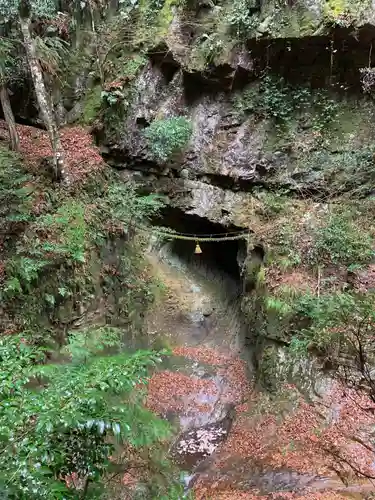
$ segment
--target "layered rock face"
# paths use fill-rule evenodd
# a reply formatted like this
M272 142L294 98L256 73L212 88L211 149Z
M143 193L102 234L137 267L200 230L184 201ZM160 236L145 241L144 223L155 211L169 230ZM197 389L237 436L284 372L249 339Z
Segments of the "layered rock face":
M246 2L198 2L193 5L171 6L168 27L147 45L146 57L136 76L132 79L125 112L113 131L101 126L96 131L103 155L112 166L123 171L124 179L133 178L142 190L166 195L170 206L188 215L194 215L228 228L245 228L251 230L250 248L261 250L248 253L247 259L239 256L245 279L243 306L249 325L246 342L254 347L256 365L263 383L271 388L289 362L283 348L290 344L326 353L328 348L314 337L317 318L328 320L330 312L322 312L322 304L341 300L347 292L370 292L375 289L371 281L375 231L371 214L374 209L374 105L372 97L375 29L374 24L375 6L371 2L319 1L256 1L252 7ZM168 158L155 154L155 141L159 149L179 135L176 130L164 135L162 124L170 124L180 116L190 131L189 139L178 146ZM161 134L150 134L157 124Z
M160 41L147 52L148 60L132 83L131 98L126 110L126 115L110 138L106 129L99 134L103 154L115 168L142 173L133 175L140 182L168 195L172 205L216 222L249 227L242 215L255 190L285 191L297 196L333 196L355 188L366 194L372 190L373 101L362 91L363 72L372 62L372 43L375 33L372 22L374 12L370 5L357 10L348 10L339 2L312 2L304 1L263 6L259 11L254 10L254 36L241 45L230 43L207 59L207 54L200 54L208 40L220 36L211 23L224 7L202 4L188 14L174 7L171 25ZM182 115L191 123L192 133L189 142L168 161L157 161L150 150L145 130L156 120L164 120ZM209 22L209 34L201 33L205 24ZM224 34L222 44L227 43Z
M60 121L70 123L78 118L92 126L93 134L104 158L110 166L120 171L124 182L133 179L141 192L164 194L170 211L186 217L184 232L189 233L189 220L204 226L219 224L222 231L248 229L251 234L247 255L241 245L231 258L241 266L244 282L243 308L249 323L247 340L259 354L255 364L265 368L267 384L276 365L281 366L279 351L315 321L316 310L325 299L336 300L336 294L351 291L365 293L374 289L373 264L375 231L373 222L375 178L374 118L375 60L375 6L371 0L164 0L141 0L120 5L120 28L109 19L97 33L96 55L86 55L64 101L67 111ZM302 344L315 347L315 341Z

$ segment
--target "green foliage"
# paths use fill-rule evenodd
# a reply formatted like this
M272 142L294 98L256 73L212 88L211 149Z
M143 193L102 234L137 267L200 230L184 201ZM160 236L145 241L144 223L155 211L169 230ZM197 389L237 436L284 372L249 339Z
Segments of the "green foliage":
M31 11L34 17L41 17L50 18L57 14L58 8L58 2L54 0L30 0L31 7ZM17 17L18 13L18 8L19 0L0 0L0 14L4 19L5 23Z
M227 15L226 21L232 32L237 38L242 39L248 37L252 34L259 23L259 16L255 13L257 1L255 0L234 0L231 8Z
M323 355L331 359L339 357L340 353L347 352L354 343L355 337L365 345L370 338L375 319L375 314L373 309L374 297L372 293L366 295L337 292L318 297L310 294L301 295L295 305L295 310L298 315L309 320L309 326L303 329L294 337L291 347L294 352L301 355L306 355L307 349L315 348Z
M146 0L146 2L144 2L144 7L143 12L145 21L148 22L154 22L159 12L163 9L165 2L165 0Z
M136 54L129 57L131 58L127 57L123 65L121 74L131 80L136 77L140 70L144 67L147 62L147 58L141 54Z
M345 28L349 28L355 24L356 20L360 19L366 10L371 8L371 0L327 0L324 5L323 11L326 23L331 25L332 24Z
M192 133L192 123L186 118L181 116L179 117L175 117L157 120L154 121L145 131L145 137L146 137L151 151L154 157L158 160L164 162L168 161L176 153L182 150L187 145Z
M321 131L328 125L337 119L339 108L339 104L328 96L330 95L324 90L312 92L310 88L304 87L295 87L286 83L284 79L266 74L261 80L259 86L252 86L246 89L235 97L234 106L241 114L251 113L266 118L271 118L279 125L284 125L294 117L308 109L315 110L313 117L312 128L317 131Z
M68 355L73 363L86 363L92 355L105 354L105 351L115 348L123 348L119 338L119 332L115 329L107 326L94 329L90 328L70 333L69 338L69 344L64 347L62 352Z
M335 195L345 192L350 192L354 195L367 195L372 191L374 156L374 149L371 147L365 147L350 151L338 152L334 154L324 149L320 149L316 151L312 151L308 156L304 156L299 162L298 168L300 172L321 172L329 187L330 192Z
M34 227L37 234L45 235L48 234L48 241L45 237L37 238L32 247L31 253L39 257L48 254L52 254L57 257L65 257L70 264L75 263L81 263L85 262L85 253L87 241L87 224L85 218L85 207L83 203L72 199L63 203L54 214L47 214L39 218Z
M272 237L272 248L268 260L271 262L277 262L281 269L285 270L296 266L301 263L301 256L296 243L297 234L294 226L287 221L283 221L283 223L279 225L278 229Z
M102 91L101 92L101 99L105 101L109 106L113 106L118 104L121 102L125 104L127 107L128 103L129 102L125 101L126 93L119 89L114 90Z
M257 196L262 203L261 213L265 218L270 219L286 213L290 204L290 198L287 197L285 193L279 191L274 193L269 191L260 191Z
M357 221L355 221L355 212L351 211L331 213L323 225L316 230L315 239L311 254L312 261L316 263L330 263L339 264L347 266L362 265L370 262L374 255L374 243L373 238L369 232L359 226Z
M115 465L109 459L116 451L130 446L134 457L137 449L156 445L169 436L169 426L142 407L143 391L139 388L145 384L148 370L161 360L159 353L140 351L132 355L121 353L110 356L101 356L93 353L96 341L100 351L108 347L113 350L117 332L107 330L99 332L94 330L81 333L85 337L94 335L95 342L89 341L87 350L78 334L72 337L66 350L72 359L70 364L51 365L35 364L43 360L45 350L31 346L23 336L6 337L0 338L1 388L0 423L1 445L0 488L7 498L35 500L46 499L77 499L87 498L99 491L97 485L102 483L104 474L108 476ZM69 488L66 481L72 474L76 476L75 484L83 484L82 490L73 486ZM127 471L128 464L122 470Z
M22 60L17 50L17 44L15 39L2 37L0 39L0 80L3 85L7 85L11 82L14 82L20 79L23 73L24 61L22 65Z
M58 37L44 37L36 36L34 39L38 58L44 71L52 76L56 76L62 73L66 68L65 64L68 59L70 46L69 43Z
M29 257L22 256L10 259L7 263L6 267L6 271L8 278L5 282L3 291L5 297L13 297L24 292L30 292L33 284L37 281L40 272L45 268L49 261L29 258Z
M59 269L76 269L74 282L67 283L68 275L61 274L58 286L40 293L46 304L53 309L56 303L72 295L71 290L87 293L89 273L86 277L93 245L102 245L108 233L120 231L121 235L129 232L129 225L133 228L146 222L147 218L155 214L162 205L162 199L155 195L138 196L133 185L119 182L117 178L112 180L101 195L94 190L90 195L89 190L78 202L75 198L65 197L52 203L49 207L49 212L34 218L35 222L28 225L5 264L6 277L1 296L5 300L29 294L45 280L44 273L47 268L53 269L55 273ZM31 200L30 189L22 187L29 177L24 175L15 155L8 153L4 149L4 155L0 154L0 166L3 158L4 169L0 171L3 181L0 185L0 205L4 210L4 221L33 221L29 213ZM129 308L129 302L134 298L126 289L118 300ZM126 277L135 277L138 271L133 261L132 266L124 270ZM138 298L147 295L145 289L136 287Z
M11 298L24 293L30 293L42 272L47 267L59 262L63 259L66 265L81 264L85 262L85 253L88 242L88 230L85 218L85 208L83 204L74 200L70 200L58 207L55 213L50 213L39 217L32 227L33 231L24 235L22 244L19 245L16 256L7 261L6 266L7 279L4 284L2 298ZM51 299L46 301L51 303Z
M215 60L221 53L224 47L225 42L221 33L216 32L208 34L204 34L199 37L196 42L196 46L193 55L192 53L193 67L199 67L199 62L203 63L203 66L207 65L212 64Z
M133 81L147 61L146 57L140 54L131 54L122 52L118 57L107 57L106 63L103 63L103 67L108 79L115 80L104 85L104 90L101 91L100 96L102 104L102 117L108 135L116 138L119 130L127 116L128 109L134 94L134 88Z
M31 184L32 178L25 170L22 165L21 161L17 154L10 151L3 147L0 147L0 219L2 223L12 221L14 222L27 221L32 218L30 212L33 199L33 188Z
M265 304L267 311L271 311L275 313L281 317L286 315L290 313L292 309L290 305L279 298L268 296L265 300Z
M106 212L109 218L115 223L123 224L125 227L129 225L136 225L146 221L150 217L156 214L164 204L160 195L152 194L145 196L138 196L134 185L130 183L126 184L122 183L114 183L109 187L107 197L103 208Z
M102 101L102 97L101 93L102 93L101 87L98 85L90 89L89 89L84 98L83 105L82 122L86 125L92 125L95 120L98 116L101 108Z

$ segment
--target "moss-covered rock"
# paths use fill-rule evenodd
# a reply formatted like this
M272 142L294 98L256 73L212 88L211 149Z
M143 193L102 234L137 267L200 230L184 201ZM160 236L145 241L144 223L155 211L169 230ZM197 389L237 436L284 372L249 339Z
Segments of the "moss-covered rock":
M280 364L279 353L278 348L274 345L267 345L262 351L261 355L259 356L258 361L257 380L261 387L267 390L272 392L276 390L284 383L282 371L280 374Z
M102 103L102 99L101 94L102 90L101 86L98 85L90 89L89 89L85 96L83 103L82 118L82 123L86 125L92 125L98 116Z

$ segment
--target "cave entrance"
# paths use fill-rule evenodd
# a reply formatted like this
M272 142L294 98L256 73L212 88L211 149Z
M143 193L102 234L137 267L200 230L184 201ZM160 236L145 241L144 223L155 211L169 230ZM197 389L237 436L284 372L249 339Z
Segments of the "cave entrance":
M171 239L169 243L169 252L190 267L205 275L209 278L217 278L236 285L237 293L241 288L241 271L242 263L246 255L247 243L245 239L215 242L199 242L202 253L195 254L196 241L191 241L180 239ZM172 229L178 232L199 237L204 237L212 235L223 236L227 233L233 233L244 230L244 228L232 225L226 226L212 222L205 218L200 217L196 215L187 214L181 210L169 207L160 212L158 219L153 221L155 225L161 225Z

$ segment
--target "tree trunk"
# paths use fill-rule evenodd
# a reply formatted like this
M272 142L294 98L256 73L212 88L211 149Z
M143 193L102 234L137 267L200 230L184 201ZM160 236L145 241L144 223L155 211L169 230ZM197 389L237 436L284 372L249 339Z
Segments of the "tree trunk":
M11 146L12 151L20 152L20 146L18 133L16 128L16 124L10 101L8 90L5 84L1 84L0 87L0 98L1 104L3 111L5 120L7 125L10 138Z
M65 183L69 184L68 174L65 168L64 153L61 143L59 132L53 110L52 104L47 92L43 77L43 73L38 59L35 44L30 31L31 20L30 15L30 5L28 0L20 1L20 13L19 18L25 49L34 87L38 105L41 115L47 129L52 147L55 173L56 179L60 180Z

